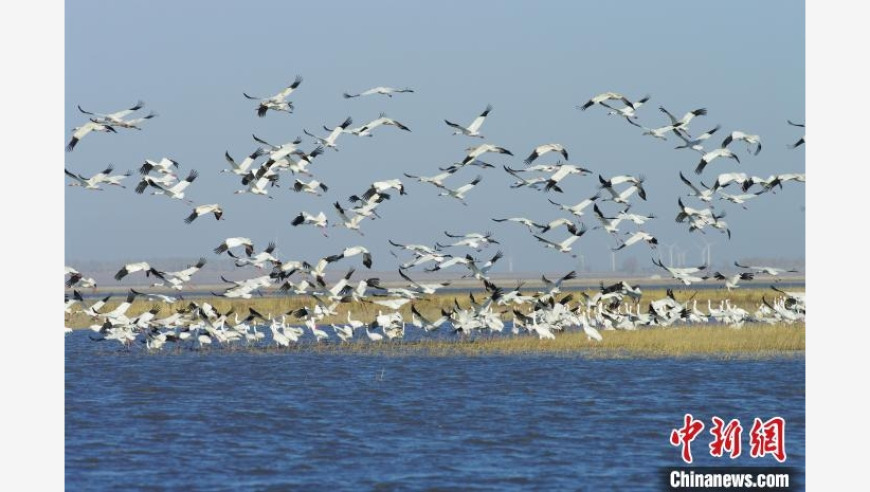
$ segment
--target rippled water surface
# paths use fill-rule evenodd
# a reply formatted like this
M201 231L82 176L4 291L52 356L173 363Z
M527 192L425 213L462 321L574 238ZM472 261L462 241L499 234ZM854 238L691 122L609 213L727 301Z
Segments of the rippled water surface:
M685 412L705 421L706 428L691 446L697 465L778 465L772 457L750 459L748 432L754 418L785 417L788 465L804 470L805 362L802 358L767 360L653 359L601 359L555 356L385 356L263 351L125 352L114 344L92 342L85 331L66 335L66 482L69 490L183 489L188 490L362 490L452 489L475 490L654 490L659 486L662 467L680 467L679 450L668 443L670 430L681 425ZM744 426L743 456L735 461L709 457L711 416L739 419Z

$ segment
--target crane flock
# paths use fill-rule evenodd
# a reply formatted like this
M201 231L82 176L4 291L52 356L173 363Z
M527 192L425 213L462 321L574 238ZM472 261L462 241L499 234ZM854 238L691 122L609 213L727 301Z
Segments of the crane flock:
M255 274L240 280L221 278L227 285L214 296L231 299L249 299L266 291L311 298L311 305L280 313L219 311L207 302L190 302L162 317L162 303L177 303L181 297L130 290L124 302L107 311L108 297L89 304L77 289L96 288L96 281L71 267L66 267L66 287L74 291L65 301L65 314L82 313L90 317L93 340L116 340L128 348L137 340L150 349L159 349L170 342L193 345L272 344L285 348L307 337L319 342L336 338L347 344L361 329L369 341L401 339L411 326L426 334L442 330L462 336L505 331L504 315L513 316L510 331L551 339L567 329L582 330L590 340L600 341L607 330L700 323L792 323L805 319L805 295L778 289L753 312L732 305L727 299L703 312L691 296L680 300L674 292L641 306L641 288L620 281L593 294L561 295L563 282L577 277L573 270L553 282L542 275L543 288L536 292L496 285L489 272L503 256L502 250L485 259L475 256L499 241L492 232L443 232L447 239L430 246L387 239L406 287L386 287L374 276L353 280L359 266L371 271L376 259L364 244L337 247L312 263L302 258L281 258L273 241L259 253L252 238L228 237L214 248L215 255L228 254L238 268ZM515 154L505 147L488 143L467 147L454 164L429 177L401 173L420 184L419 191L438 187L437 195L454 199L466 206L484 175L476 174L472 179L455 177L468 165L492 173L496 166L478 159L487 154L502 161L502 169L516 180L508 188L542 193L564 216L542 221L521 217L491 218L496 223L514 222L523 225L542 247L576 258L573 246L587 234L605 234L613 241L612 252L647 246L654 253L661 240L645 228L656 223L659 217L630 210L648 197L644 176L616 175L608 177L567 161L570 155L565 145L556 142L537 145L517 168L506 164ZM300 138L275 145L253 134L256 147L239 163L225 150L228 168L214 171L240 180L242 188L233 193L271 197L269 192L293 175L289 190L325 198L333 205L334 219L321 210L288 214L288 227L314 226L326 237L329 227L343 227L364 237L364 221L380 219L379 208L411 193L398 177L375 181L348 198L349 207L330 196L330 187L314 176L325 149L339 151L338 138L345 134L373 138L378 127L392 126L409 133L411 128L381 112L378 118L353 129L350 115L321 137L303 129L311 144ZM676 149L692 149L701 156L693 171L701 176L714 161L723 169L725 158L741 163L737 152L728 147L742 140L752 159L762 151L761 136L740 130L730 131L718 147L707 146L721 124L693 137L690 125L709 116L706 108L691 109L678 118L662 106L658 107L668 120L648 127L639 122L651 97L647 95L635 101L615 92L604 92L575 107L585 112L599 105L660 141L673 137L682 142ZM710 205L715 197L747 208L747 202L782 188L785 182L806 182L803 173L776 174L766 178L728 171L713 178L712 186L688 180L681 169L675 172L692 193L677 197L676 222L702 234L708 227L732 237L724 212ZM192 170L179 181L180 162L164 156L160 161L144 159L135 193L167 196L195 207L180 218L191 224L208 213L221 222L226 208L216 202L198 205L187 197L200 171ZM413 279L415 269L429 272L460 268L462 276L480 281L483 294L467 293L471 305L463 308L456 300L435 319L425 318L415 303L449 286L451 282L426 283ZM710 272L711 264L675 268L654 255L651 262L683 285L718 280L729 291L759 274L778 275L790 270L734 262L739 272ZM145 106L141 100L132 107L104 114L77 109L89 119L74 130L66 149L71 153L90 132L117 133L116 128L143 130L140 125L158 115L154 112L133 119L131 115ZM156 284L180 292L208 262L204 258L180 271L170 272L144 261L125 263L115 275L115 281L142 272ZM293 113L294 103L287 98L301 92L302 76L271 97L242 96L257 102L256 115ZM103 191L102 185L119 186L132 172L114 176L112 165L91 177L65 169L71 186ZM322 328L325 318L337 315L340 304L361 303L376 305L378 313L368 321L354 320L349 309L346 323L332 324L330 333ZM551 200L551 192L566 194L566 183L589 181L588 175L597 173L596 191L574 204ZM494 108L489 104L467 127L444 119L454 136L485 139L480 130ZM414 93L412 89L377 87L356 94L344 93L343 98ZM155 302L153 308L136 316L126 314L137 296ZM353 265L332 286L326 281L327 269L340 263ZM589 227L584 222L590 207L597 225ZM410 302L411 315L408 321L398 310ZM698 209L685 204L684 197L702 202ZM722 191L733 185L739 188L739 194ZM803 145L803 137L788 148Z

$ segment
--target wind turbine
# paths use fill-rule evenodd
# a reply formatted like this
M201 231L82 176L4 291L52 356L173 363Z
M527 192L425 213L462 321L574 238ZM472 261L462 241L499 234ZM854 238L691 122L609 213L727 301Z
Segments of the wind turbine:
M677 248L678 262L678 266L683 268L686 264L686 255L688 251L689 250L683 250L679 248Z
M700 239L704 243L704 247L698 246L701 253L701 261L705 263L708 267L712 267L712 261L711 246L717 243L717 241L709 241L705 239Z
M669 262L668 266L673 268L674 264L673 262L674 258L674 248L678 248L677 247L679 243L675 242L676 243L665 244L661 244L661 246L668 249L669 255ZM679 249L678 251L678 256L679 254Z
M585 271L585 258L580 249L581 248L577 248L577 252L578 264L579 271Z

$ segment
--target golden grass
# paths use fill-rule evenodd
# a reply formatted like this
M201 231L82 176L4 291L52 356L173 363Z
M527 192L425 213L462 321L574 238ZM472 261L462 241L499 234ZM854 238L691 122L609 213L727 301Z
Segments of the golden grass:
M230 299L212 296L202 297L191 296L175 303L169 304L137 298L127 312L128 317L133 317L155 306L162 306L158 317L165 316L179 308L186 307L192 300L198 303L207 302L221 312L234 308L241 318L248 314L248 308L253 308L265 316L279 316L291 310L314 305L314 300L307 296L257 297L249 299ZM676 298L682 302L694 294L700 310L706 312L708 299L716 308L723 299L729 299L732 305L754 312L762 302L762 295L771 300L779 294L769 289L745 289L741 288L733 291L706 289L696 291L688 289L675 291ZM455 298L461 307L466 308L471 304L467 293L465 294L435 294L406 304L399 310L406 319L410 319L410 308L413 303L423 315L431 319L439 317L441 309L451 309ZM337 309L338 315L325 318L322 323L346 323L347 311L352 312L353 318L368 322L380 311L386 313L392 310L375 304L355 302L340 304ZM77 313L67 319L65 325L72 328L82 328L91 324L91 320L83 314ZM644 291L640 302L642 311L650 301L663 298L666 294L664 289ZM557 300L569 294L574 294L572 306L582 299L578 291L568 290L557 296ZM108 302L101 312L109 312L124 300L119 297ZM497 310L506 311L502 318L508 320L513 319L512 306L496 306ZM485 293L475 293L475 299L479 302L485 298ZM595 291L586 289L587 294L594 295ZM523 294L534 294L531 290ZM524 306L518 310L527 311Z
M397 342L330 344L310 345L303 350L348 353L362 355L412 355L459 356L545 354L554 355L581 355L594 358L645 357L677 357L698 356L722 358L760 358L803 355L805 348L805 324L790 325L747 324L740 328L731 328L724 326L689 326L648 328L631 331L603 331L601 343L588 339L584 333L574 331L557 335L556 340L540 340L536 336L524 335L487 338L444 340L423 340L416 342Z
M534 354L580 354L593 357L663 357L697 355L731 358L802 355L805 349L805 324L800 323L792 325L774 325L748 324L739 329L720 326L684 326L644 328L631 331L603 331L603 342L590 341L582 332L558 333L556 340L540 340L534 336L477 337L471 340L459 337L449 340L426 339L418 342L329 344L305 345L298 350L379 355L427 354L435 355ZM234 308L241 317L246 315L250 306L264 315L279 315L296 308L313 305L313 300L306 297L271 297L247 299L206 298L187 298L169 306L162 304L161 317L193 301L209 303L222 312ZM740 289L730 292L719 290L699 290L695 296L701 309L706 312L708 299L716 306L724 299L730 299L732 304L754 312L760 303L763 295L772 300L776 293L768 289ZM441 309L452 306L455 298L463 308L471 304L467 295L448 295L438 294L414 302L425 317L437 318ZM388 308L365 303L339 304L337 316L324 319L323 324L345 322L347 312L351 310L353 318L368 322L380 311L389 312ZM92 321L84 314L75 314L68 319L66 325L75 328L87 327ZM136 300L128 312L128 316L134 316L159 303L151 301ZM663 298L666 294L662 289L645 292L641 302L642 311L650 300ZM677 300L684 301L696 291L676 291ZM410 319L410 302L400 309L406 320ZM506 305L503 319L509 320L514 317ZM118 305L120 300L108 303L104 312ZM484 296L476 294L478 301Z

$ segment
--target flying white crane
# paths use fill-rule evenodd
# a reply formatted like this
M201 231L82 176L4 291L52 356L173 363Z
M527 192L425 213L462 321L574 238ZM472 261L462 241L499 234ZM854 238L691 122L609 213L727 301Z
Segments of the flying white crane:
M241 298L248 299L252 297L251 293L262 288L270 286L272 283L272 279L270 275L262 275L257 277L247 279L240 281L236 281L228 280L222 276L220 277L223 281L235 285L220 294L215 294L223 297L234 298Z
M451 167L446 170L442 173L431 177L419 176L412 175L407 173L402 173L407 177L415 179L419 182L424 183L428 183L444 190L445 186L443 181L450 176L456 172L460 168L456 167Z
M186 201L192 205L193 201L185 199L185 190L198 176L198 172L192 169L187 178L170 187L161 184L148 176L144 176L135 190L138 194L142 194L147 186L150 186L157 189L152 195L164 195L170 198Z
M347 247L340 253L336 255L332 255L325 258L327 262L334 262L339 260L357 255L362 255L363 263L364 266L369 269L372 267L372 257L370 251L366 248L362 246L353 246L351 247Z
M95 289L97 288L97 284L94 278L90 277L86 277L81 273L67 266L69 277L64 284L68 288L78 287L81 288L90 288Z
M682 149L686 148L694 150L702 154L706 153L703 147L703 143L721 128L721 125L716 125L715 127L693 138L689 135L687 131L683 129L673 129L673 133L677 135L685 144L680 145L674 148L676 149Z
M720 197L720 200L726 200L733 203L738 204L742 206L742 208L747 209L745 204L747 200L754 198L765 192L763 191L755 193L741 194L730 194L726 193L721 190L716 191Z
M746 192L756 184L762 187L762 190L758 193L775 192L775 187L778 186L782 189L782 181L779 175L769 175L766 179L758 176L752 176L747 180L743 182L741 187L742 191Z
M105 169L89 178L85 178L79 174L73 173L65 168L65 174L75 180L68 186L79 186L91 190L102 190L100 184L109 184L127 188L120 184L120 180L129 176L129 172L122 175L109 176L114 169L111 164Z
M477 117L476 117L468 127L464 127L458 124L445 119L445 123L456 130L452 135L464 135L472 137L484 138L484 136L479 133L479 130L486 118L492 109L492 105L487 105L484 111Z
M775 276L779 275L783 273L799 273L799 271L795 269L788 269L772 267L768 266L746 265L741 264L737 261L733 262L737 267L745 269L749 269L754 271L754 273L763 273L768 275Z
M461 163L463 166L469 164L482 154L487 153L499 153L514 156L511 152L505 148L489 144L482 144L475 147L470 147L466 149L468 153Z
M390 189L394 189L399 191L400 195L406 195L405 189L403 183L398 179L392 179L388 180L378 181L372 183L370 187L366 190L362 196L363 200L369 200L373 198L377 195L386 196L384 192Z
M454 172L463 167L468 166L474 166L484 168L494 168L495 166L487 162L475 159L465 164L461 162L457 162L449 166L445 167L439 167L439 170L444 171L449 171Z
M729 240L731 237L731 233L727 223L721 219L726 215L726 211L722 211L722 213L718 215L714 214L712 216L712 222L708 224L714 228L722 232L727 234Z
M165 280L162 272L159 271L150 266L147 262L137 262L124 265L114 276L115 280L120 280L129 274L141 271L145 271L146 277L153 275Z
M561 226L565 226L567 227L573 225L573 221L569 218L562 217L550 221L546 223L540 224L541 228L541 233L545 233Z
M324 192L328 191L328 186L325 184L313 179L308 182L296 179L293 186L293 190L296 192L304 192L316 195L317 196L321 196L319 189Z
M532 235L537 239L544 244L546 248L551 248L563 253L571 254L572 258L577 256L571 253L571 245L581 237L587 230L584 224L581 224L581 226L578 230L574 225L568 227L568 229L571 234L568 238L559 243L551 241L537 235Z
M264 269L269 263L273 266L281 266L282 262L272 255L276 247L275 242L269 242L266 248L261 252L245 257L239 257L233 254L232 250L228 250L227 253L230 257L236 260L234 264L238 267L243 267L249 265L253 266L258 269ZM301 263L299 265L301 269Z
M396 299L372 299L370 302L392 309L400 309L402 306L411 301L411 299L405 298L398 298Z
M328 225L328 220L324 212L321 211L317 216L313 215L303 210L291 223L291 225L296 226L305 224L309 224L321 228L323 236L327 237L326 228Z
M805 307L806 299L806 292L784 291L778 288L774 285L771 285L770 288L779 293L784 295L790 303L797 304L801 307Z
M102 182L109 185L114 185L126 189L126 186L122 185L121 182L124 179L128 177L132 174L130 171L126 171L124 174L116 175L109 175L102 178Z
M95 302L90 306L86 309L81 312L92 318L96 318L100 313L102 309L111 297L111 294Z
M283 144L277 145L272 144L260 138L256 135L252 133L252 138L258 143L262 144L264 151L268 150L269 154L269 161L277 161L285 158L297 151L297 146L302 143L301 137L298 137L292 141Z
M729 149L720 147L704 154L695 169L695 173L699 175L702 173L704 169L710 162L719 157L726 157L734 159L739 163L740 161L738 156Z
M450 320L447 316L443 315L434 321L431 321L426 318L419 312L414 304L411 305L412 319L411 324L422 329L426 332L430 332L438 330L441 326Z
M628 120L637 118L636 110L647 102L651 97L647 95L642 98L621 108L616 108L603 101L599 103L601 105L611 110L606 114L611 115L616 115L624 117Z
M714 191L720 188L728 186L731 182L743 185L749 181L750 177L745 173L723 173L719 174L716 180L711 188Z
M330 148L337 151L339 151L335 144L338 136L345 132L345 131L353 121L351 117L347 117L341 124L331 129L324 126L323 128L330 133L325 138L319 137L309 132L305 128L303 131L305 134L313 138L321 145L326 148Z
M541 145L535 148L529 156L524 161L525 165L530 165L534 160L543 155L550 152L556 152L561 154L566 160L569 158L567 150L562 144L555 143Z
M707 225L714 220L713 218L714 214L711 208L703 209L700 210L685 206L680 198L678 198L678 206L680 207L680 211L674 220L677 222L684 222L688 219L693 223L700 220L702 222L701 226Z
M657 139L667 140L666 135L674 130L675 127L672 125L668 125L656 128L650 128L636 123L630 119L626 119L629 123L644 130L645 131L641 134L645 136L648 135L653 137Z
M262 98L251 96L243 92L244 97L250 100L258 100L259 103L256 109L258 117L264 117L268 110L281 111L292 113L293 107L293 103L286 100L293 91L300 85L303 80L301 76L297 75L293 82L288 86L273 96L266 98Z
M465 199L465 194L469 192L472 189L482 180L482 176L478 175L476 178L469 183L461 186L455 189L450 189L445 187L443 192L439 193L438 196L449 196L457 199L464 205L468 205Z
M556 166L556 170L547 180L544 190L546 191L553 190L562 193L563 191L557 184L570 174L576 174L582 176L591 173L591 171L581 167L568 164L561 164Z
M293 160L288 157L275 162L274 165L283 167L286 165L287 169L294 173L301 173L312 177L312 173L308 171L308 166L313 162L314 158L322 154L324 150L322 146L318 146L309 153L299 150L295 151L293 155L297 156L299 160Z
M707 115L707 111L705 108L701 108L690 111L685 114L679 119L669 112L662 106L658 108L668 116L675 130L686 129L689 122L697 116Z
M465 258L468 261L464 264L469 270L471 275L476 279L488 282L490 280L487 275L497 261L503 257L503 251L499 251L485 263L479 266L478 265L474 258L467 254ZM463 276L467 277L468 275Z
M785 182L793 180L799 182L806 183L806 173L785 173L783 174L778 174L777 177L780 181Z
M630 206L617 214L617 218L624 220L630 221L637 225L643 225L648 221L657 217L653 215L646 216L633 213L629 213Z
M126 120L122 123L118 125L124 128L134 129L141 130L140 124L147 120L151 119L159 115L157 113L152 111L147 115L142 117Z
M352 217L348 216L348 211L341 207L340 203L337 201L333 204L340 218L343 226L350 230L354 230L361 235L365 235L360 229L360 222L366 218L366 216L353 210L349 211L353 213Z
M700 282L704 280L704 278L692 275L705 270L709 267L707 264L696 267L692 267L676 268L664 266L660 260L652 259L653 264L662 268L669 272L673 278L680 281L685 285L689 285L693 282Z
M233 248L244 246L246 255L249 257L254 254L254 245L251 239L244 237L231 237L224 240L218 247L214 248L214 252L219 255Z
M447 237L460 239L460 240L448 245L442 245L436 242L436 247L439 249L446 247L466 246L474 249L480 251L491 244L500 244L498 240L493 239L491 231L485 234L477 233L469 233L462 235L453 235L444 230L444 233Z
M582 217L584 214L583 210L594 203L594 202L600 198L600 194L596 193L595 195L576 204L577 205L570 206L558 203L548 199L549 202L553 204L558 206L561 210L566 211L577 217Z
M584 111L590 107L596 104L600 104L606 101L611 100L621 100L627 105L632 105L631 101L630 101L622 95L618 93L612 92L606 92L595 96L588 100L585 104L576 106L578 110L579 109Z
M535 222L530 219L522 217L512 217L510 218L504 218L500 219L494 218L490 219L496 222L503 222L507 221L522 224L528 228L529 232L534 233L535 231L533 228L541 229L543 226Z
M750 281L754 279L754 274L749 272L737 273L730 276L726 276L718 271L713 274L713 278L720 280L725 280L725 288L729 291L740 286L738 284L741 280Z
M639 188L639 196L646 201L646 193L642 186L645 181L645 176L641 174L640 176L624 175L617 175L606 179L601 175L599 173L599 182L601 188L611 188L616 185L627 183L631 183Z
M173 174L158 174L156 175L147 175L150 180L165 187L169 187L173 186L178 183L177 175ZM137 187L141 186L147 188L149 182L145 180L145 176L143 176L137 184Z
M163 272L163 278L169 282L174 290L181 290L185 282L191 281L193 275L203 268L206 263L205 258L199 258L196 264L189 266L183 270L171 272Z
M747 152L751 152L751 146L754 145L756 146L754 153L756 156L761 150L761 140L759 135L754 135L739 131L734 131L726 137L722 142L721 147L727 147L732 141L741 140L747 143Z
M249 168L257 158L265 154L265 149L259 146L253 153L248 156L240 163L236 163L227 150L225 153L225 158L231 167L219 171L222 173L230 172L237 175L243 175L247 174Z
M375 192L372 196L365 200L362 199L355 195L349 196L349 201L356 204L351 211L363 217L380 218L382 217L377 213L376 209L382 201L391 198L388 194Z
M129 121L124 120L124 117L144 107L144 102L140 100L133 107L112 113L106 114L89 112L82 109L80 105L77 107L80 112L92 116L92 121L98 123L115 127L131 128L136 126L131 126ZM157 115L154 113L152 117Z
M617 251L630 246L641 241L646 241L654 250L658 242L657 238L643 231L638 231L634 233L626 233L630 235L630 237L622 242L617 248L613 248L612 251Z
M361 137L363 136L372 137L373 135L372 131L376 128L383 125L394 126L402 130L410 132L410 128L394 119L387 117L385 113L380 113L379 118L376 119L357 128L348 130L347 132Z
M443 282L431 284L422 284L412 279L401 269L399 269L399 274L402 278L411 283L414 288L421 294L434 294L438 290L442 288L450 285L450 282Z
M175 160L164 157L161 160L157 162L147 159L139 169L139 173L142 175L148 175L153 171L159 174L176 176L175 170L176 170L180 167L179 163Z
M274 198L268 195L268 190L267 186L275 186L279 177L274 168L274 160L271 164L267 162L260 166L256 172L250 171L243 177L242 182L248 188L234 191L234 194L243 194L247 193L255 195L265 196L270 199Z
M628 199L636 192L638 192L638 196L645 200L645 190L643 187L644 178L640 177L627 188L620 192L617 192L611 182L601 181L601 187L610 193L611 197L610 199L604 199L604 201L611 201L625 205L629 205ZM599 178L601 180L600 175Z
M213 213L216 220L220 220L223 214L223 210L219 204L208 204L195 207L193 211L189 216L184 219L184 222L190 224L197 218L203 215L206 215L210 213Z
M467 254L465 257L459 256L444 255L435 260L437 264L431 268L425 269L426 271L431 272L449 268L455 265L459 264L467 266L475 260ZM408 265L406 264L399 267L403 270L415 265Z
M805 136L802 136L800 139L793 144L789 144L787 147L791 149L793 149L805 144ZM798 127L805 128L805 124L795 123L790 120L787 120L787 124Z
M708 187L701 182L702 190L697 187L682 174L681 170L679 174L683 183L685 183L694 193L687 196L694 196L702 201L707 202L711 202L715 190Z
M391 98L394 93L412 93L415 91L409 88L399 89L388 87L379 86L356 94L343 93L343 98L353 98L361 96L365 96L377 94L386 95Z
M540 190L542 185L547 184L548 179L541 176L530 179L527 179L520 175L520 172L524 172L529 170L515 170L505 165L503 168L518 180L510 185L511 188L529 187L528 188ZM532 166L537 168L542 166Z
M619 217L611 218L613 217L605 217L601 210L599 208L596 203L593 207L593 211L596 217L602 225L594 228L602 228L607 232L614 235L618 234L618 225L622 222L623 218Z
M93 131L118 133L112 126L99 123L92 119L82 125L73 129L73 134L71 139L66 146L66 151L71 152L82 138Z

